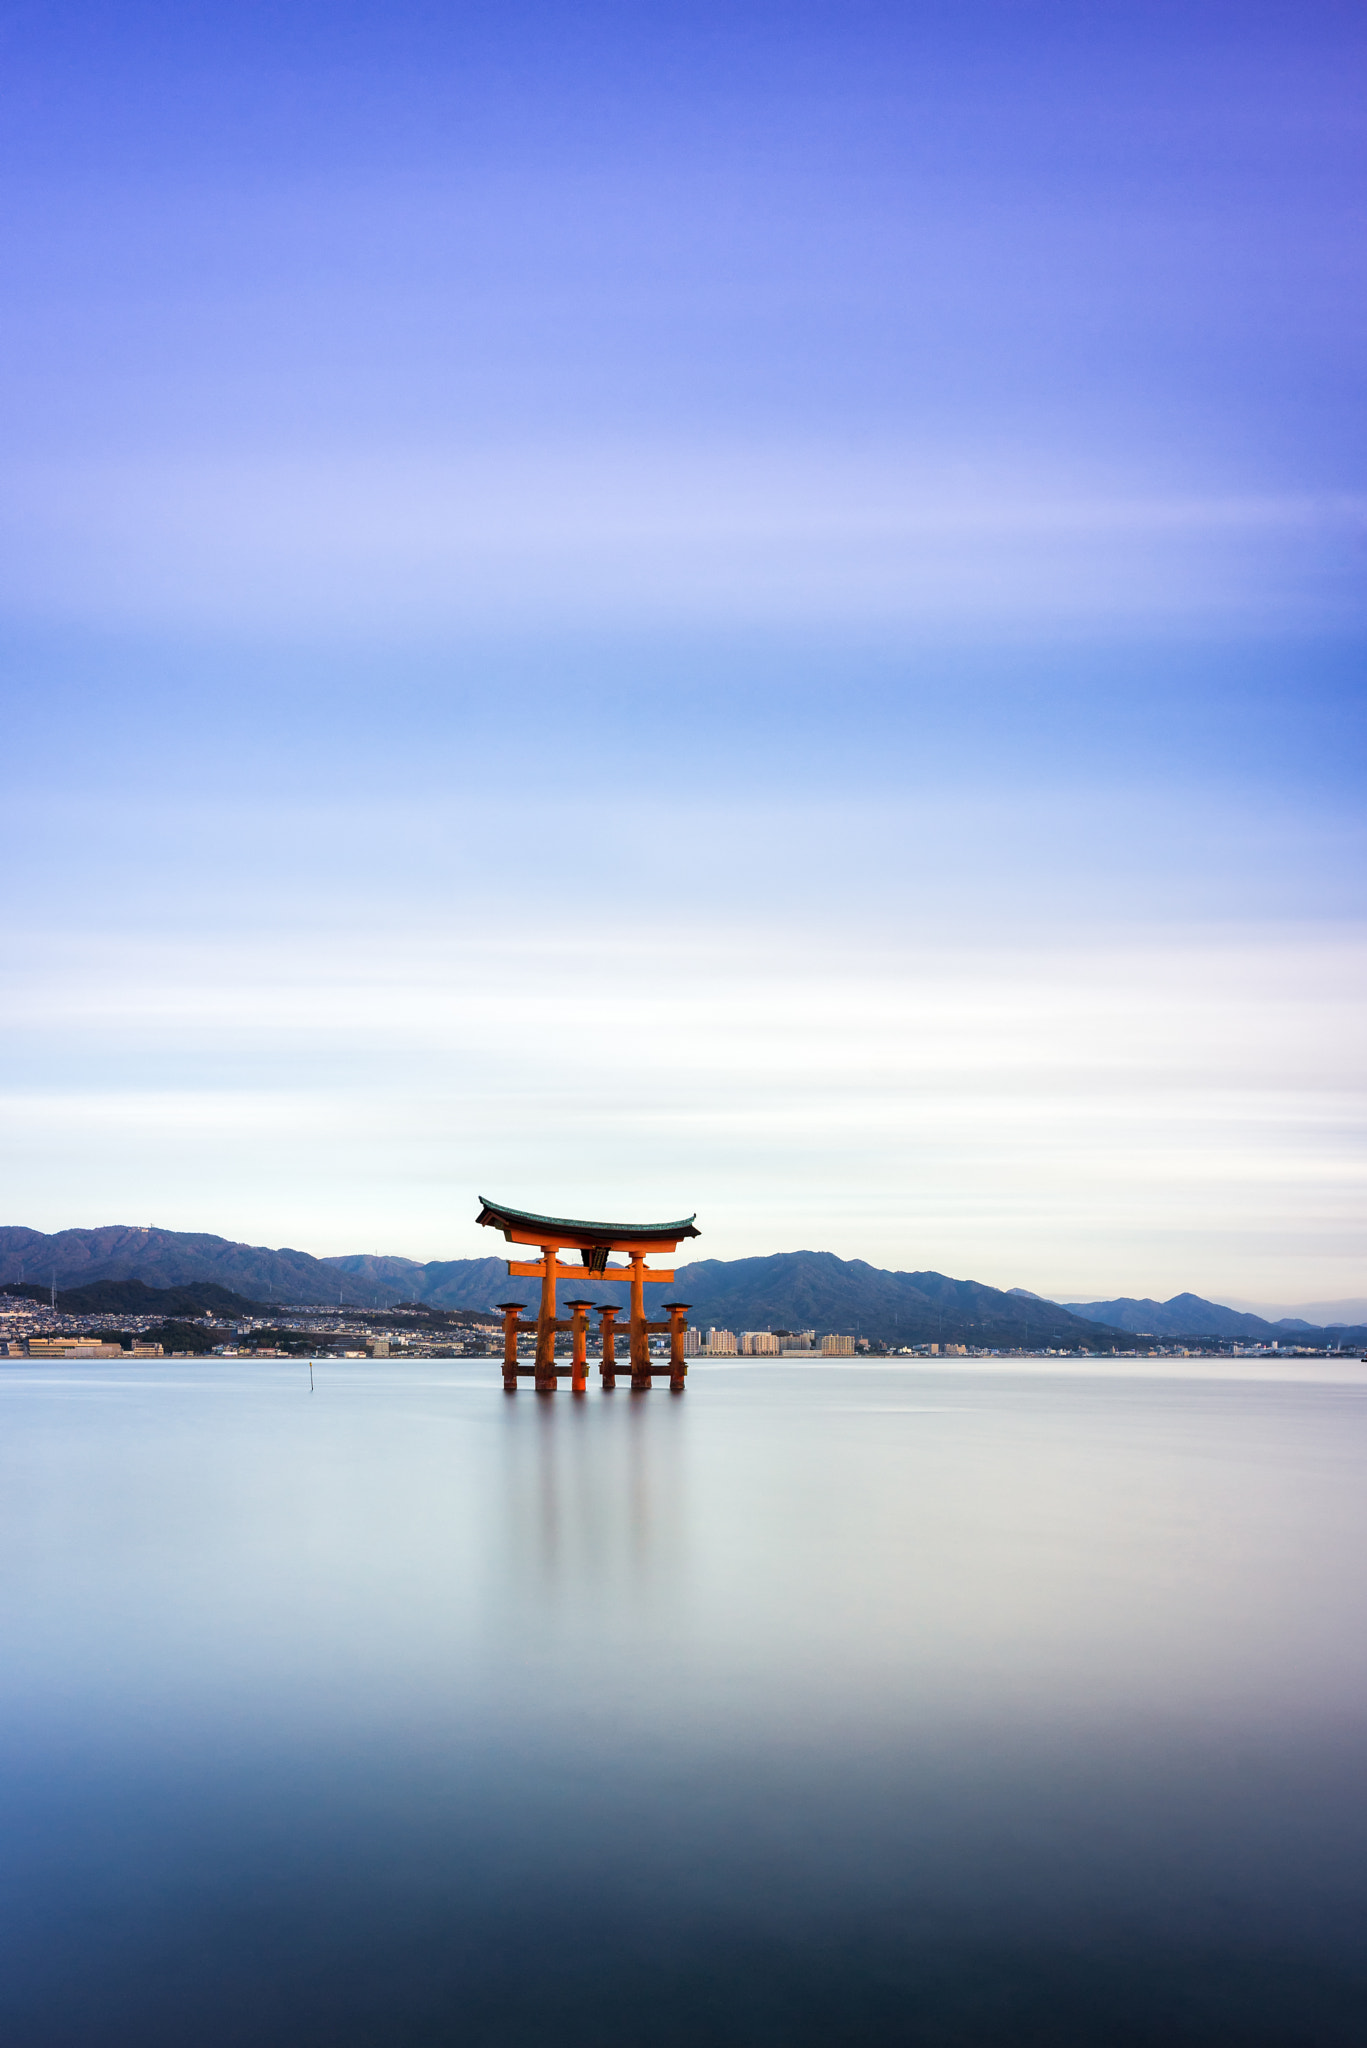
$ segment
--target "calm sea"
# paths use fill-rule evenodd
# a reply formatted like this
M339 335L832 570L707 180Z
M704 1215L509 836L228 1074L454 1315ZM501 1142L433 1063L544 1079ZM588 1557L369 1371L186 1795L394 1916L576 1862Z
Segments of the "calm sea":
M493 1365L319 1364L248 1364L0 1368L0 2036L8 2046L543 2044L882 2044L1363 2044L1367 2037L1367 1374L1364 1370L1123 1367L695 1364L686 1396L503 1397Z

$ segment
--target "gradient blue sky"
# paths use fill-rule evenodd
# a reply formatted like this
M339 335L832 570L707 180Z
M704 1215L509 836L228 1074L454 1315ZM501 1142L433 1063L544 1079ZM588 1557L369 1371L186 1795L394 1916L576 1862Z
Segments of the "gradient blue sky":
M1364 1293L1363 804L1367 416L1363 399L1367 16L1349 5L381 6L0 7L5 304L0 549L6 776L5 1220L42 1226L141 1220L308 1248L455 1256L490 1248L471 1222L476 1192L577 1213L699 1211L709 1255L812 1246L1074 1296L1197 1291L1281 1302Z

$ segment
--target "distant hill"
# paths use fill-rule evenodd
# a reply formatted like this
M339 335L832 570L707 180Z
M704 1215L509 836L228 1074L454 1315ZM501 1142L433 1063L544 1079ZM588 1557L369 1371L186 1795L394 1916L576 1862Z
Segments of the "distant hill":
M500 1299L527 1299L537 1290L520 1291L520 1283L509 1283L505 1260L498 1256L462 1260L432 1261L424 1265L395 1256L354 1254L331 1256L320 1262L332 1275L333 1294L319 1299L335 1299L338 1278L344 1281L347 1299L371 1299L388 1303L407 1298L440 1308L485 1308Z
M1063 1304L1071 1313L1133 1332L1173 1339L1203 1336L1239 1338L1254 1342L1312 1341L1324 1335L1323 1328L1292 1317L1274 1322L1217 1304L1188 1292L1161 1302L1150 1299L1120 1298L1109 1301Z
M1262 1315L1270 1321L1301 1319L1318 1328L1357 1327L1367 1325L1367 1297L1360 1296L1336 1300L1295 1304L1291 1306L1244 1302L1244 1311Z
M50 1286L54 1272L59 1291L102 1281L136 1279L157 1287L215 1284L242 1296L271 1304L336 1303L340 1293L348 1305L379 1306L419 1291L411 1284L362 1284L327 1262L300 1251L250 1246L205 1233L192 1233L142 1226L112 1225L47 1234L20 1226L0 1227L0 1282L24 1280ZM394 1261L421 1281L425 1269L414 1262Z
M192 1286L155 1288L139 1280L101 1280L76 1289L57 1289L55 1305L59 1311L78 1315L107 1314L176 1317L211 1315L221 1318L258 1313L262 1305L211 1282ZM8 1282L3 1287L4 1294L23 1297L45 1304L51 1302L51 1288L28 1282Z
M819 1332L837 1330L897 1345L948 1342L1007 1348L1110 1348L1122 1338L1049 1302L928 1271L888 1271L859 1260L845 1261L828 1252L803 1251L732 1261L698 1261L678 1270L675 1293L692 1304L692 1322L732 1328L814 1328Z

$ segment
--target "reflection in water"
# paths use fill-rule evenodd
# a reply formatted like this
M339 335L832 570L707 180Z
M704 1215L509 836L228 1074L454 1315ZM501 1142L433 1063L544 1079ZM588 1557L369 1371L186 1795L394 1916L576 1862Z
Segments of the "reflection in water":
M0 2032L7 2048L277 2048L537 2044L894 2044L1352 2044L1367 2040L1367 1599L1367 1375L1203 1371L1128 1379L1108 1369L721 1365L694 1370L688 1394L509 1400L481 1367L322 1365L315 1396L293 1366L0 1369Z
M619 1389L611 1395L506 1399L501 1410L503 1475L501 1498L505 1553L513 1583L493 1581L499 1599L538 1596L550 1605L563 1598L586 1604L659 1593L680 1564L687 1519L683 1500L686 1412L681 1401Z

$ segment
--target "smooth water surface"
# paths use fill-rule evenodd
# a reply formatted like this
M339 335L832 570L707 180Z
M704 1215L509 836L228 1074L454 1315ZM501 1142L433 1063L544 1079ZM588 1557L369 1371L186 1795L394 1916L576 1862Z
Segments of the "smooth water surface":
M1 2035L8 2044L312 2044L845 2043L1360 2043L1367 2038L1367 1376L1363 1370L1039 1363L694 1365L686 1395L503 1396L494 1364L318 1364L249 1363L0 1367Z

